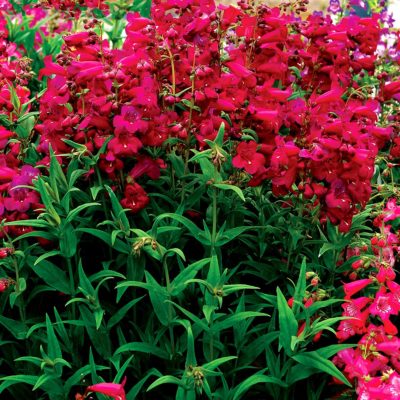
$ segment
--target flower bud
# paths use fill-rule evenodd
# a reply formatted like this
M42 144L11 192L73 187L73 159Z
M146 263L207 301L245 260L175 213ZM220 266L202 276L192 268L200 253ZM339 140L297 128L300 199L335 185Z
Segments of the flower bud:
M0 248L0 259L3 259L8 257L8 256L13 254L14 253L14 249L12 248Z
M0 280L0 293L5 291L9 286L9 280L7 278L3 278L1 279Z

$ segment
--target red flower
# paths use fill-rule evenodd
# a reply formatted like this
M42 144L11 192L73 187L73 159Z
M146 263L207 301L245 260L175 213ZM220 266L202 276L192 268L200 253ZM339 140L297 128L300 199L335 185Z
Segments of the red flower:
M6 258L14 253L14 249L12 248L0 248L0 259L2 259Z
M139 211L148 205L150 199L144 189L143 189L138 183L134 182L126 185L124 193L125 197L121 201L121 205L125 208L130 209L134 213Z
M138 156L138 161L134 168L129 172L129 176L131 176L134 180L142 176L142 175L146 175L150 178L155 180L159 178L161 173L160 169L166 169L166 164L162 159L158 159L154 160L154 159L148 156Z
M264 168L265 160L264 154L257 153L257 149L258 145L255 141L250 141L248 142L242 142L238 145L237 150L237 155L233 158L232 163L234 167L239 168L244 168L246 172L250 174L254 174L260 171Z
M5 278L1 278L0 281L0 293L5 291L9 286L10 283L9 279Z

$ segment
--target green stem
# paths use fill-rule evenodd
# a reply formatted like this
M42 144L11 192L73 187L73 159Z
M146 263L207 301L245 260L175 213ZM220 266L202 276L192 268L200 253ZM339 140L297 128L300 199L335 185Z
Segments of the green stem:
M195 103L195 99L194 95L195 89L195 70L196 50L196 46L194 49L194 53L192 66L191 83L191 104L189 112L189 118L188 123L187 134L185 154L185 161L184 170L185 176L188 172L188 162L190 154L191 135L191 131L193 115L193 110Z
M19 270L17 262L14 257L13 260L13 261L15 273L15 287L16 291L19 291Z
M23 299L23 295L21 292L18 297L18 306L21 322L25 322L26 319L24 302ZM16 293L19 293L20 289L19 278L20 280L19 270L17 260L13 257L13 261L15 273L15 289Z
M210 360L211 362L214 358L214 353L213 349L214 345L214 339L212 331L213 320L211 318L210 323L210 341L209 346L210 356Z
M66 259L67 261L67 265L69 277L70 291L71 297L73 297L75 293L75 287L74 274L72 265L71 258L67 257ZM75 320L76 318L76 303L74 302L71 304L72 308L72 317L71 319Z
M120 39L120 28L122 20L120 19L116 19L111 35L111 39L113 47L114 50L117 46Z
M218 216L217 201L217 197L218 193L216 188L213 188L212 201L212 226L211 247L211 256L213 253L214 255L217 232L217 220Z
M171 351L173 355L175 352L175 344L173 328L171 323L172 321L172 305L170 302L168 305L168 317L169 327L168 325L171 344ZM166 259L165 255L163 261L163 266L166 282L167 291L169 295L170 298L171 296L170 294L171 288L170 278Z
M171 67L172 93L172 94L175 98L176 90L176 77L175 66L174 57L172 53L168 44L166 42L166 47L170 61Z
M101 192L101 202L103 211L106 218L106 220L111 221L111 216L108 208L106 202L106 198L104 192L104 186L100 170L97 164L96 164L94 168L96 172L96 175L98 180L99 186L103 188ZM113 250L111 246L108 246L108 254L110 258L111 260L113 256ZM111 226L107 225L107 233L110 233L110 227Z

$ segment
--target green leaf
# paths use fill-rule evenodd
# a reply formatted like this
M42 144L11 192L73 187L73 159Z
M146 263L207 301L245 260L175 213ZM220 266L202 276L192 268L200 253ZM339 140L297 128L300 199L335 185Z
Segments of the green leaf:
M79 305L79 309L80 313L82 319L85 324L85 328L88 334L92 344L94 348L103 358L108 359L111 355L111 341L107 331L103 325L98 330L96 327L96 323L95 318L92 312L84 305Z
M209 270L207 276L207 283L213 288L215 288L218 284L220 280L221 275L220 272L220 268L217 256L213 254L210 260L210 265Z
M357 344L336 344L328 346L327 346L323 348L316 350L316 354L317 353L322 357L326 359L330 358L338 352L342 350L350 348L357 347Z
M69 335L66 330L64 322L62 318L55 307L54 308L55 322L54 327L56 332L57 332L61 339L64 343L68 350L72 350L73 347L72 342Z
M148 387L146 391L149 391L163 384L172 384L186 388L186 385L179 379L173 376L169 375L167 375L159 378Z
M52 228L52 225L48 222L43 220L35 219L30 219L26 220L19 220L7 222L4 223L4 226L28 226L36 228L48 228L46 229Z
M119 382L123 379L125 372L129 366L134 357L133 355L129 357L118 371L113 381L114 382Z
M243 284L233 284L231 285L225 285L223 286L223 290L224 296L238 291L245 290L257 290L261 289L259 287Z
M79 260L78 268L79 284L80 287L85 295L89 295L93 297L97 296L96 295L95 291L90 281L86 275L83 268L81 260Z
M244 366L251 364L261 353L265 351L266 347L274 341L279 338L279 331L273 331L258 337L252 341L241 351L241 355L238 361Z
M72 224L67 222L60 228L60 233L59 237L60 243L60 250L63 256L67 258L71 258L76 254L78 241L77 237L76 232Z
M96 202L92 202L90 203L82 204L69 212L66 218L66 222L72 222L79 213L85 209L96 206L100 206L101 204Z
M186 360L185 365L186 367L191 366L197 365L197 362L195 354L194 338L193 334L192 327L189 321L185 320L178 320L177 322L185 327L187 334L186 356Z
M289 70L293 71L293 72L296 77L296 78L301 79L301 74L300 70L296 67L295 66L291 66L290 68L289 66Z
M0 380L4 381L0 386L0 394L6 389L10 386L11 386L18 383L24 383L33 386L37 382L38 378L38 376L30 375L10 375L12 376L8 376L0 378Z
M328 307L334 304L346 302L342 299L329 299L327 300L317 301L314 303L309 307L308 307L306 311L308 315L312 315L316 313L316 311L320 310L322 308Z
M2 315L0 315L0 324L10 332L15 338L20 340L25 339L28 327L27 327L25 323L15 320L8 318Z
M230 190L234 191L243 202L245 202L245 198L242 190L238 187L233 185L220 183L214 183L213 186L219 189L224 190Z
M303 300L305 296L306 286L306 259L304 258L301 265L299 276L295 289L294 296L293 295L294 301L292 309L295 316L303 303Z
M214 180L218 182L222 180L220 174L217 172L215 167L211 160L207 158L199 158L198 162L200 166L202 174L203 174L202 179L206 182L211 181L209 180Z
M292 337L297 335L298 323L291 308L289 306L284 296L278 286L277 291L277 303L279 322L280 335L279 336L279 342L280 346L284 348L286 354L291 355L293 349L291 349Z
M53 360L57 358L61 359L62 357L61 349L53 328L51 321L48 315L46 313L46 319L47 341L47 353L51 360ZM62 365L58 365L54 367L56 371L58 376L61 376L62 372Z
M114 243L112 245L111 240L111 235L108 233L99 229L87 228L78 228L77 227L76 232L84 232L92 235L102 240L112 248L121 253L127 254L131 254L132 250L130 246L126 243L119 239L116 239Z
M35 260L34 265L35 266L39 265L41 263L48 258L59 255L61 255L61 252L58 250L52 250L45 253L44 253Z
M130 224L125 211L116 197L114 192L109 186L105 185L105 189L106 189L111 200L111 202L113 213L115 218L117 218L120 223L121 227L126 232L128 232L130 228Z
M220 247L228 243L243 233L247 230L255 229L252 227L241 226L241 227L232 228L227 230L222 233L218 231L216 238L216 247Z
M153 368L152 369L148 371L144 377L134 385L134 386L126 395L126 400L135 400L139 394L145 382L152 376L161 377L161 374L157 369Z
M45 374L42 374L38 379L32 389L32 391L34 391L39 388L48 381L54 379L54 376Z
M23 357L19 357L14 360L16 362L29 362L39 367L40 367L42 362L42 358L38 357L29 356L25 356Z
M176 156L175 152L171 152L168 156L168 158L171 163L173 170L175 173L177 178L179 179L183 177L185 172L185 167L184 162L181 156Z
M171 283L171 295L176 296L184 290L186 286L185 282L189 280L194 278L201 269L210 262L210 258L205 258L191 264L180 272Z
M147 283L149 287L149 291L150 299L154 309L155 314L161 323L165 326L169 326L170 318L174 318L174 315L169 315L169 311L170 307L165 302L171 298L166 288L159 285L149 272L146 271L145 274Z
M238 400L245 397L242 397L250 388L258 384L264 384L269 383L278 385L282 387L287 387L286 383L275 377L271 376L266 376L262 374L258 373L253 375L246 379L242 382L235 388L234 393L233 400Z
M202 310L208 324L210 324L211 320L212 317L215 310L219 308L216 306L204 304Z
M290 386L299 381L308 378L313 375L317 373L318 371L317 369L313 367L300 364L298 364L291 367L286 379L287 384Z
M160 222L164 219L168 218L179 222L187 228L193 237L193 238L197 240L201 243L205 245L209 245L211 238L206 236L204 231L198 228L196 224L189 219L181 215L170 213L165 213L158 216L154 221L151 233L151 237L155 238L157 234L157 227Z
M63 293L67 294L71 294L71 289L69 285L69 281L67 277L65 272L49 261L43 260L36 262L34 256L28 256L27 261L28 265L30 265L32 269L46 284L55 289Z
M68 394L73 386L80 384L81 384L82 380L86 376L91 373L91 365L87 365L79 369L69 378L65 381L64 390L65 388L65 393ZM97 365L95 366L96 370L96 371L100 371L110 369L108 368L103 366Z
M201 328L202 328L203 331L207 332L209 331L209 327L208 326L205 322L189 311L177 304L171 301L169 301L167 302L172 304L178 309L191 320Z
M261 317L266 317L269 315L264 313L251 311L242 311L244 312L239 312L228 317L221 321L216 322L213 326L212 329L213 332L219 332L225 329L229 328L233 326L239 322L244 320L248 318Z
M195 153L195 155L189 159L189 162L199 162L200 160L205 158L208 159L210 158L212 154L212 150L210 149L206 149L208 150L201 151L193 150ZM212 173L214 170L214 168L212 168ZM211 165L213 164L211 163L210 163Z
M225 124L226 123L222 122L219 128L216 138L214 139L214 143L221 147L222 147L223 143L224 136L225 130Z
M305 366L314 368L320 371L325 372L341 381L348 386L353 387L346 378L337 368L332 362L323 357L315 351L314 352L310 352L298 354L292 357L296 361Z
M58 214L53 205L53 203L54 199L52 199L49 193L49 185L44 182L43 178L39 176L36 181L35 187L36 186L46 210L46 212L50 214L53 219L57 224L58 226L61 222L61 220Z
M108 320L107 327L108 331L112 328L122 320L127 314L130 308L131 308L146 296L142 296L142 297L132 300L118 310L117 312L113 313L112 317Z
M341 246L337 244L330 243L328 242L329 243L324 243L319 252L318 257L320 257L328 251L336 250L340 250L341 248Z
M212 361L202 365L202 368L208 371L212 371L219 367L221 365L225 363L238 358L239 357L233 356L225 356Z
M169 353L152 344L143 342L131 342L125 344L121 346L115 351L114 355L117 355L121 353L128 352L137 352L150 354L165 360L170 360L170 356Z
M55 199L59 202L60 201L59 190L60 188L63 194L68 190L68 184L65 175L59 162L51 147L50 148L50 164L49 177L50 185L52 189L54 194L58 197Z
M303 235L297 230L299 229L289 226L287 229L290 235L292 240L291 243L293 249L295 249L297 246L298 241L303 238Z

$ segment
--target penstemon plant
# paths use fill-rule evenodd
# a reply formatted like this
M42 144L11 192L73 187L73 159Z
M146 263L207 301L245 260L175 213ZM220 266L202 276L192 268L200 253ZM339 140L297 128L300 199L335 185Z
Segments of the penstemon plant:
M217 5L211 0L126 1L68 0L35 2L0 0L0 241L0 394L6 398L99 400L170 399L297 399L300 392L309 399L347 398L396 400L400 395L400 357L398 346L399 283L396 273L399 244L399 164L400 40L385 2L331 2L327 13L306 14L308 1L286 2L274 7L249 0L231 6Z

